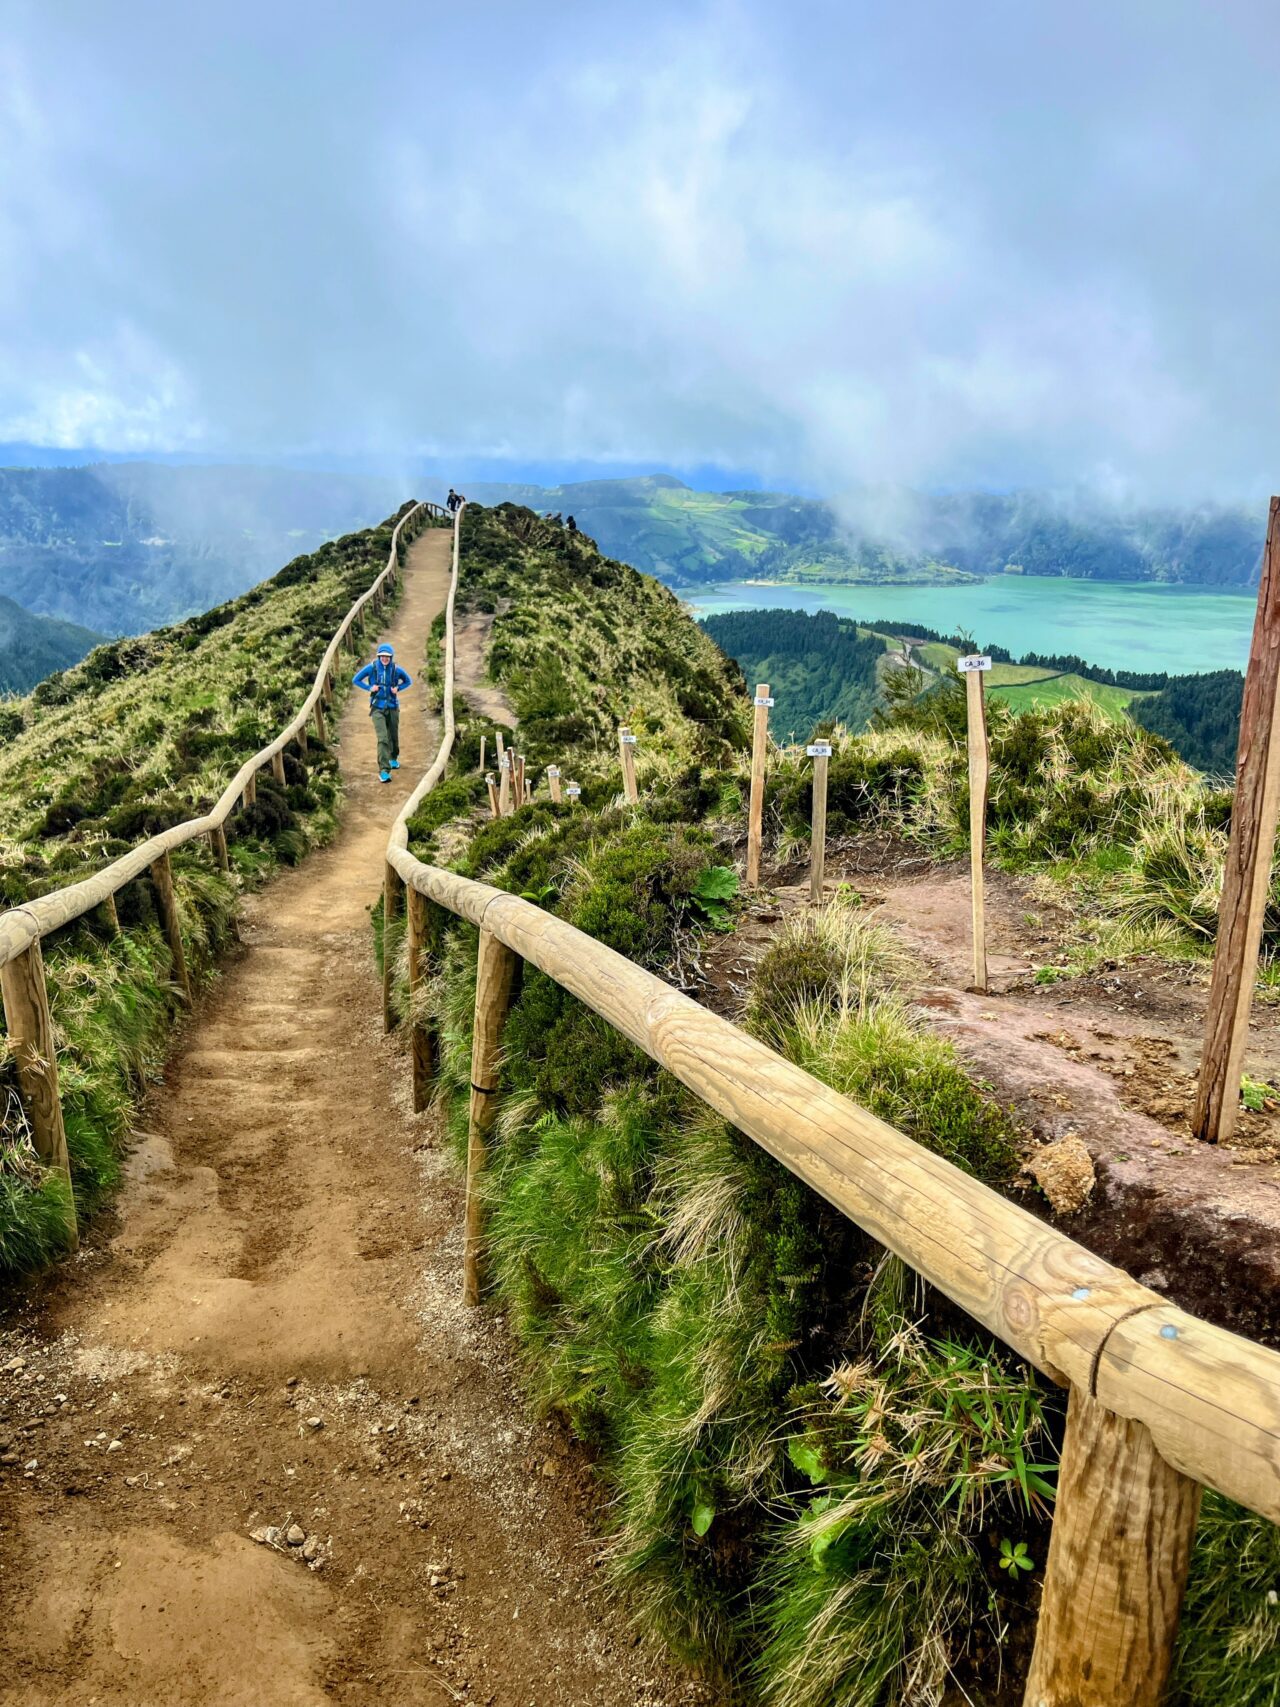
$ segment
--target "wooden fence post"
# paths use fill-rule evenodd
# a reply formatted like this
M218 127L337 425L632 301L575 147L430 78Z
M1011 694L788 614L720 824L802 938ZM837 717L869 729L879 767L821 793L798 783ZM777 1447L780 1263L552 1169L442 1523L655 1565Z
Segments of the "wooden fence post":
M427 899L410 885L406 889L409 994L411 1003L426 974ZM434 1074L434 1039L429 1028L411 1017L410 1039L412 1072L412 1095L414 1112L419 1112L426 1107Z
M211 847L218 869L224 872L229 871L229 860L225 829L222 825L216 825L209 831L209 838Z
M984 993L988 987L985 928L984 853L989 764L983 676L991 667L991 658L973 654L958 660L956 667L966 678L972 928L973 989Z
M638 803L638 794L635 769L635 749L638 738L627 728L622 726L619 730L619 740L625 797L628 803L633 805Z
M298 730L295 738L300 758L306 759L308 752L308 737L305 722Z
M70 1183L70 1169L59 1089L56 1050L39 938L22 953L0 967L0 990L8 1039L12 1047L19 1084L37 1155L50 1167L60 1171ZM70 1229L73 1245L79 1241L73 1202Z
M1199 1139L1213 1143L1231 1137L1237 1124L1244 1052L1271 875L1280 800L1280 498L1272 497L1253 634L1242 703L1235 792L1196 1100L1192 1118L1192 1130Z
M480 746L480 753L478 770L481 775L485 775L485 762L487 737L482 734Z
M501 728L495 729L495 739L499 769L505 754L504 737Z
M101 905L101 912L111 938L119 936L121 931L115 895L112 893L107 895Z
M812 783L810 899L813 905L821 904L823 898L828 778L828 765L832 750L830 742L818 741L807 746L806 753L814 759Z
M321 701L317 701L314 708L314 717L317 739L322 746L327 745L327 740L325 720Z
M499 816L507 816L512 808L512 771L511 752L505 751L500 755Z
M277 752L271 758L271 769L274 780L282 786L285 786L286 778L282 752Z
M767 748L768 710L773 703L769 693L769 683L757 684L754 702L754 712L746 874L746 882L749 887L758 887L760 875L765 773Z
M546 772L552 803L561 804L561 787L559 766L552 765L548 767Z
M392 924L399 915L401 897L404 891L403 881L392 865L387 861L384 873L382 940L383 952L383 1009L384 1031L389 1032L394 1029L395 1023L392 1000L394 957L392 950Z
M252 773L245 785L242 796L242 807L247 808L256 802L256 773Z
M150 872L158 900L163 927L172 958L174 975L188 1006L192 1003L192 993L181 936L180 916L174 888L169 852L165 850L151 865Z
M1159 1707L1170 1667L1201 1495L1200 1485L1169 1466L1158 1454L1145 1425L1120 1418L1082 1390L1072 1386L1035 1647L1023 1707Z
M527 798L525 773L526 769L525 755L522 753L516 757L516 787L517 803L521 806L526 803Z
M497 818L501 816L500 796L492 774L486 774L485 780L487 787L492 818Z
M464 1249L463 1302L470 1307L479 1304L482 1260L481 1253L484 1220L480 1184L487 1160L487 1137L497 1114L498 1064L501 1035L513 993L517 961L516 954L483 926L480 931L475 1003L468 1141Z

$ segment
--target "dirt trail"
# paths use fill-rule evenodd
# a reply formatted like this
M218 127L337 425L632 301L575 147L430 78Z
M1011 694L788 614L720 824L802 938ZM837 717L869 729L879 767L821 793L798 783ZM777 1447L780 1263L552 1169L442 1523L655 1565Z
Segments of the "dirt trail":
M435 734L417 697L403 711L403 768L388 787L376 781L366 707L356 695L340 723L346 806L338 839L245 905L242 951L198 1010L145 1116L113 1227L98 1227L78 1259L13 1305L0 1333L0 1695L8 1707L359 1707L473 1702L498 1707L663 1707L711 1699L637 1643L603 1580L580 1461L550 1426L529 1423L502 1325L490 1312L461 1310L458 1188L433 1139L433 1116L411 1114L402 1041L383 1037L368 926L390 821L434 751ZM411 671L446 592L449 535L433 529L415 544L391 638Z

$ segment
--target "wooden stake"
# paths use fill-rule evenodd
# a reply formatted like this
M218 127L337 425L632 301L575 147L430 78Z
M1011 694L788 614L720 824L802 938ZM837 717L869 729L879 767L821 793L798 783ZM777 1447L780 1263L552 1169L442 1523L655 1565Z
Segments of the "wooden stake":
M463 1302L470 1306L478 1305L480 1296L484 1215L481 1197L481 1179L487 1163L487 1136L496 1117L500 1042L514 987L517 957L488 930L480 928L472 1054L464 1242Z
M501 810L500 797L492 774L488 774L485 779L488 791L492 817L497 818L502 815Z
M114 938L120 935L121 931L116 901L114 894L108 894L101 905L101 911L110 937Z
M1201 1486L1170 1467L1157 1453L1145 1425L1120 1418L1073 1385L1034 1653L1023 1707L1158 1707L1169 1671L1201 1495Z
M495 737L498 760L499 767L500 767L505 753L504 738L501 729L495 729Z
M817 742L807 746L807 752L814 760L812 786L810 895L811 904L820 905L823 899L828 779L828 769L831 747L829 742Z
M485 767L486 747L487 737L482 735L481 739L479 765L478 770L481 775L485 775Z
M957 667L966 677L972 927L973 989L984 993L988 987L985 927L984 866L986 812L989 774L989 760L983 678L991 663L990 659L976 655L958 660Z
M511 756L509 752L502 752L500 759L499 816L506 816L511 812L512 790L512 771Z
M170 950L174 975L187 1005L191 1004L192 994L189 976L186 965L180 926L180 916L174 888L169 853L165 850L151 865L150 872L155 889L166 939Z
M526 764L524 754L520 754L516 760L516 783L517 801L519 805L525 804L527 797L525 775Z
M278 752L272 756L271 767L273 777L276 782L284 787L286 780L284 762L282 753Z
M1196 1136L1209 1143L1230 1138L1237 1124L1243 1063L1274 852L1280 791L1280 498L1272 497L1254 629L1242 703L1235 792L1199 1078L1192 1127Z
M242 800L242 807L247 808L256 802L256 773L250 775L243 791Z
M758 887L760 877L764 792L767 747L768 711L771 702L768 683L757 684L754 705L753 739L749 810L746 882L749 887Z
M229 860L225 830L222 825L216 825L209 831L209 838L212 851L219 870L225 872L229 871Z
M552 802L556 804L561 804L561 784L559 766L549 766L546 773Z
M325 720L321 702L317 701L314 710L314 717L317 739L322 746L327 745L327 740Z
M406 885L408 964L408 980L411 1004L415 994L426 975L426 946L428 935L427 899L412 887ZM422 1111L427 1105L435 1069L435 1053L434 1038L429 1028L415 1020L411 1020L410 1036L413 1108L416 1113Z
M59 1170L70 1183L69 1159L59 1091L55 1042L40 942L37 938L25 951L0 967L0 987L7 1035L14 1054L17 1075L36 1153L49 1167ZM71 1227L73 1246L78 1240L73 1205Z
M394 1029L395 1023L392 1001L394 966L391 926L399 914L401 898L404 892L404 883L392 865L388 861L384 869L383 922L383 1009L384 1031L389 1032Z
M307 730L305 724L299 728L295 737L300 758L306 759L308 752L308 739Z
M622 727L619 731L619 741L625 796L628 804L638 804L638 799L635 768L635 754L636 738L627 727Z

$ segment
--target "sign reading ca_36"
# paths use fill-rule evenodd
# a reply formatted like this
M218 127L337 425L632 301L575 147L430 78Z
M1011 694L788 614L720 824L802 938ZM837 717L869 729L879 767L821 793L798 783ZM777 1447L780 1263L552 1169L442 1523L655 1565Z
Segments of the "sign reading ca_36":
M989 671L992 667L992 660L990 656L980 655L968 655L958 659L956 665L957 672L966 673L978 671Z

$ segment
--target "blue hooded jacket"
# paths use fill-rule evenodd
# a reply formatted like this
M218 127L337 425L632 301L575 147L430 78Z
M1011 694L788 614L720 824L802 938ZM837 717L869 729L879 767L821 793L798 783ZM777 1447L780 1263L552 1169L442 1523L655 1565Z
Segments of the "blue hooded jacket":
M398 709L398 693L412 685L412 679L406 671L395 663L393 657L385 664L378 657L361 668L352 678L354 686L370 692L370 712L392 709Z

